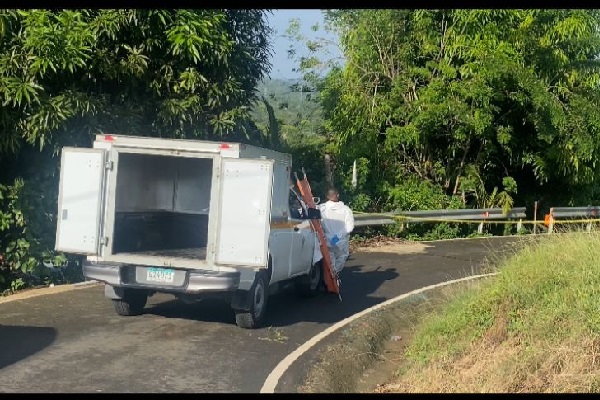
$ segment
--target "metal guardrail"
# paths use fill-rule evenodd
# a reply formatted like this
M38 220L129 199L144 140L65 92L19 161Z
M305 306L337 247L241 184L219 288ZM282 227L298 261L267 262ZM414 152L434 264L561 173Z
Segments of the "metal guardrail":
M586 207L554 207L550 208L548 223L548 233L552 233L554 229L554 226L558 219L577 219L570 222L581 223L587 222L586 230L590 233L592 226L592 222L595 220L600 220L600 206L588 206Z
M354 223L355 227L365 226L372 225L386 225L393 224L397 223L397 221L392 214L360 214L354 213Z
M408 218L407 224L412 219L420 218L429 220L450 221L456 220L461 221L481 221L478 227L478 233L482 233L484 224L486 220L503 220L507 219L517 220L517 230L521 229L522 225L522 221L526 216L525 211L525 207L520 207L512 208L509 212L505 214L502 208L496 208L474 209L460 209L421 211L404 211L398 214Z
M544 221L535 220L526 222L525 207L514 207L506 215L501 208L473 209L455 209L433 210L401 211L382 213L354 213L355 226L384 225L399 223L406 225L413 223L458 222L479 222L478 232L482 233L484 224L488 221L494 223L516 224L518 231L522 228L523 224L534 224L534 235L536 226L543 224L547 229L547 233L552 233L556 224L586 224L586 230L590 232L594 223L600 223L600 206L588 206L584 207L551 207Z
M387 213L375 214L354 214L355 226L380 225L395 224L400 218L404 224L420 222L450 222L473 221L481 221L478 227L478 232L482 234L484 225L486 220L516 220L517 229L521 229L522 225L522 220L526 217L525 212L525 207L517 207L510 210L506 215L501 208L471 209L428 210L410 211L399 211Z

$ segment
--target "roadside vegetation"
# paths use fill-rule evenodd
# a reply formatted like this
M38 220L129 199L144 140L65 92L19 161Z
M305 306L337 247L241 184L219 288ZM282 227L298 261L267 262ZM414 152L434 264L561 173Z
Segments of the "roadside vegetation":
M398 371L393 390L415 392L600 392L600 323L598 299L600 295L600 266L597 253L600 242L600 233L567 232L561 235L544 237L534 242L500 265L497 276L477 288L457 296L446 306L429 315L415 331L412 342L407 350L405 363Z
M515 253L490 261L487 269L497 275L446 287L414 296L355 322L327 352L309 374L305 391L325 391L429 392L504 392L508 393L565 392L579 393L600 392L600 322L598 300L600 293L600 267L596 250L600 245L600 232L569 231L562 234L522 238ZM360 386L365 370L372 374L370 387ZM391 340L396 336L401 337L401 349ZM373 366L387 364L387 369Z

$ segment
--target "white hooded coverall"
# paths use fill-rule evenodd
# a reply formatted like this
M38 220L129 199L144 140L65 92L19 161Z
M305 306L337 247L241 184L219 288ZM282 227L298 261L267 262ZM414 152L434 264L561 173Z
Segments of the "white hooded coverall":
M342 270L349 255L349 237L354 228L354 221L353 214L350 208L341 201L334 202L330 200L318 206L322 217L321 221L327 242L328 247L331 254L332 264L336 273L338 273ZM331 243L331 240L336 234L339 240L335 245Z

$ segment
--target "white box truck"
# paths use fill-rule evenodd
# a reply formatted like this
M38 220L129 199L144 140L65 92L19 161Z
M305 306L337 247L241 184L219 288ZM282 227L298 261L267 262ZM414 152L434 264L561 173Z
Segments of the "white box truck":
M279 283L293 281L301 295L313 296L323 283L323 274L318 241L309 221L291 217L290 199L296 195L290 190L291 155L239 143L153 138L102 134L97 135L92 148L62 148L56 241L56 249L66 253L86 255L82 270L85 278L105 283L105 295L113 301L117 313L121 315L137 315L143 312L148 296L157 293L170 293L185 301L194 301L209 296L220 296L231 304L239 327L256 328L263 322L270 288Z

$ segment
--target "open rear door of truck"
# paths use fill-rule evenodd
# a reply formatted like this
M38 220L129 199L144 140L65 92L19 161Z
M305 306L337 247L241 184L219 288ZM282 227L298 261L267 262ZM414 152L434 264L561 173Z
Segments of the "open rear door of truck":
M94 255L98 254L102 205L102 198L105 176L105 150L99 149L88 149L66 147L62 149L58 205L58 215L55 250L71 253Z
M221 194L220 209L218 221L218 236L216 258L217 263L228 265L263 266L267 264L268 256L268 242L270 231L270 218L273 181L273 160L241 159L223 158L221 169Z

